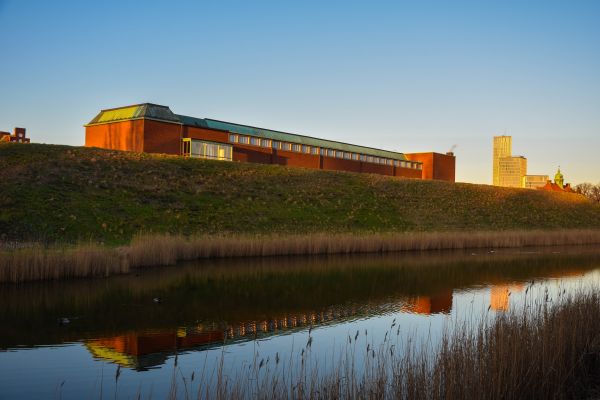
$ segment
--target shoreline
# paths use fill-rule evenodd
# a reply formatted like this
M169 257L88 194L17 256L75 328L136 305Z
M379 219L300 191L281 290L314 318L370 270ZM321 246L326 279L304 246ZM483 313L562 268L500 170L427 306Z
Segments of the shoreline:
M324 234L277 236L199 236L188 237L176 235L140 234L127 246L113 247L90 244L45 247L37 244L12 250L0 250L0 283L10 283L100 277L132 273L136 269L148 267L171 266L183 261L224 258L255 257L404 252L463 249L485 249L559 246L600 244L600 230L576 230L536 231L444 232L434 232L371 234Z

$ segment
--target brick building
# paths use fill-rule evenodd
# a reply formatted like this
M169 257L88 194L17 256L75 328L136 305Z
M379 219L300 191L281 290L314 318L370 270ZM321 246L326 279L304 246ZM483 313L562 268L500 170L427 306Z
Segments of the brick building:
M271 164L320 169L371 173L420 179L439 179L455 181L455 157L451 154L425 153L407 154L283 132L205 118L198 118L175 114L166 106L145 103L129 106L103 110L86 125L85 146L128 151L171 154L210 159Z
M26 128L21 128L15 127L12 135L8 132L0 131L0 142L10 142L25 143L29 143L30 139L26 137Z

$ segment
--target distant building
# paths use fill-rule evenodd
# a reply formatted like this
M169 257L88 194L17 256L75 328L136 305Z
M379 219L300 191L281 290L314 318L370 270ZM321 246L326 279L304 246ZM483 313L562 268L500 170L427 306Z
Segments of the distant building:
M0 131L0 142L9 142L26 143L30 143L30 139L26 137L26 128L20 128L16 127L12 135L8 132Z
M576 193L571 187L570 183L564 183L564 176L561 171L559 166L557 173L556 172L555 177L554 183L548 179L545 185L537 188L540 190L558 192Z
M371 173L419 179L437 179L455 181L455 158L453 154L426 153L409 154L363 146L217 120L174 114L167 106L146 103L135 105L103 110L85 126L86 130L85 146L139 152L170 154L196 158L281 165L308 168Z
M545 186L548 180L549 180L549 176L547 175L525 175L523 179L523 187L525 188L532 189L536 189Z
M500 158L510 157L512 154L512 136L495 136L493 139L493 186L500 186Z
M508 157L503 157L499 159L498 180L498 186L506 187L521 188L523 187L523 180L527 173L527 158L520 156L512 156Z

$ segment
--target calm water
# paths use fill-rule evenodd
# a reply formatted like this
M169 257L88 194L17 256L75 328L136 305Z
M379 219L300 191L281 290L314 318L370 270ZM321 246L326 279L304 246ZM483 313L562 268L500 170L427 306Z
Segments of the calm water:
M0 287L0 399L27 398L110 398L167 397L175 374L181 382L186 379L187 390L194 399L200 383L214 382L218 368L227 376L233 376L261 361L270 368L283 365L293 369L304 352L311 328L311 359L323 374L336 367L336 360L353 346L377 346L393 331L435 342L444 328L454 321L505 312L520 305L527 290L529 298L573 290L600 282L600 247L565 248L412 254L367 255L204 261L106 279ZM364 351L357 351L355 356L360 366ZM180 383L178 390L183 399L185 388ZM70 323L60 324L61 318L67 318Z

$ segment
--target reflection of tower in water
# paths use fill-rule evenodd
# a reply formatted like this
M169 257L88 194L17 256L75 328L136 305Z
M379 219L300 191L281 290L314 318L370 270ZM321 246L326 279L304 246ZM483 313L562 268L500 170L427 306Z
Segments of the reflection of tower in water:
M510 297L511 293L523 291L524 285L522 284L514 284L512 285L496 285L492 286L490 294L490 306L492 310L497 311L505 312L509 310L510 304Z

